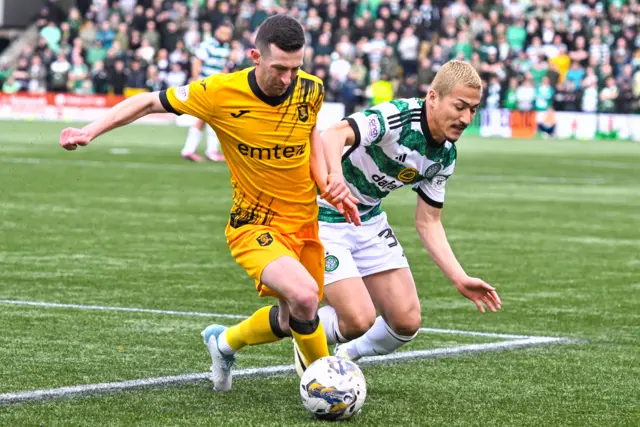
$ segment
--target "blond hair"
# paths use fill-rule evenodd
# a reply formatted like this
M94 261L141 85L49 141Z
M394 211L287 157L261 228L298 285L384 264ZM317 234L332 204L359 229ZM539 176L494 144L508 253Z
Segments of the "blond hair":
M479 75L473 66L467 62L456 60L451 60L444 64L439 70L434 78L431 87L440 97L447 96L455 87L458 84L475 89L482 89L482 81Z

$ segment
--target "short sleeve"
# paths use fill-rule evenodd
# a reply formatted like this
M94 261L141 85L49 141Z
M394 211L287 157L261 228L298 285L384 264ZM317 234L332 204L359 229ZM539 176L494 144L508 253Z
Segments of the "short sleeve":
M184 86L176 87L172 87L159 93L161 103L167 112L173 113L178 115L187 114L201 119L208 122L212 111L214 111L213 100L213 87L215 83L211 76L205 79L193 82Z
M345 119L349 124L353 130L355 135L355 140L354 145L361 145L366 146L375 145L381 141L387 132L386 122L382 112L377 108L373 108L362 112L355 113Z
M449 178L453 174L455 166L455 162L431 178L425 178L413 186L413 190L417 192L420 197L429 205L436 208L442 208L444 204L445 194L445 188Z

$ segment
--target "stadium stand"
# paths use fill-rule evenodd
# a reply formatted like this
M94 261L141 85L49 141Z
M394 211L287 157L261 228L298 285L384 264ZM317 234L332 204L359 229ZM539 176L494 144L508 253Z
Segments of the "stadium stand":
M16 61L0 63L0 86L5 93L71 92L77 94L126 94L184 84L190 78L190 58L198 43L211 37L222 22L229 21L235 26L231 57L226 69L232 71L252 65L248 54L256 28L271 14L286 12L300 20L306 29L308 41L305 69L324 79L327 101L343 102L348 113L367 105L383 102L393 97L424 96L436 71L448 59L456 58L470 61L482 76L485 87L483 107L527 111L567 111L637 113L640 109L640 7L637 0L479 0L475 1L401 0L348 1L344 0L231 0L227 1L205 0L182 1L164 0L78 0L68 13L48 3L34 19L39 33L35 46L25 46Z

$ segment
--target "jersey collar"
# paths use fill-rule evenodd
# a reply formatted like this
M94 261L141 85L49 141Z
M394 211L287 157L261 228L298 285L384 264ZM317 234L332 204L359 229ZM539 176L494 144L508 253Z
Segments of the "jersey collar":
M265 94L259 87L255 73L255 68L249 72L248 77L249 86L256 97L257 97L262 101L267 104L274 107L281 104L290 97L294 90L297 83L297 75L294 81L292 81L289 87L285 93L279 96L272 97Z
M446 139L441 143L437 142L433 137L429 129L427 122L427 118L426 107L427 103L425 99L422 108L420 120L421 128L426 140L428 145L438 148L442 147L446 141Z

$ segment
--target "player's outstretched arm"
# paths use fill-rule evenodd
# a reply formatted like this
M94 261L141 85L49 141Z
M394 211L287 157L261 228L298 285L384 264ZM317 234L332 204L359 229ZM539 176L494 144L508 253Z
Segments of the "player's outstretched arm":
M354 198L347 187L341 174L329 173L324 152L324 139L315 126L310 136L311 153L310 157L312 175L318 186L322 197L334 206L340 213L344 215L347 222L360 225L360 220L357 208L357 199ZM331 196L335 192L335 196Z
M328 128L322 133L324 154L326 159L329 174L338 174L342 177L342 158L344 147L353 145L355 141L355 134L352 128L346 120L342 120Z
M74 150L79 146L85 146L91 141L101 135L113 129L127 125L142 117L152 113L167 113L161 102L157 92L145 93L136 95L121 102L113 107L101 118L80 129L74 128L67 128L62 131L60 135L60 145L67 150Z
M322 141L324 156L327 165L328 173L328 184L325 190L321 194L321 198L326 200L334 205L341 202L357 205L358 200L352 196L347 186L342 173L342 154L345 146L350 146L354 144L355 139L355 135L353 130L347 121L340 121L324 131L322 135ZM344 202L348 199L351 202Z
M447 239L445 231L441 221L441 209L431 206L418 196L418 205L416 211L416 228L424 246L436 264L456 287L461 294L472 301L481 312L485 312L484 303L493 313L501 308L501 301L494 288L481 279L468 276L456 258Z

